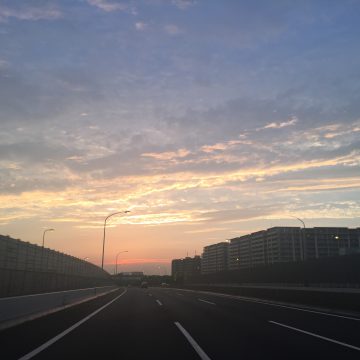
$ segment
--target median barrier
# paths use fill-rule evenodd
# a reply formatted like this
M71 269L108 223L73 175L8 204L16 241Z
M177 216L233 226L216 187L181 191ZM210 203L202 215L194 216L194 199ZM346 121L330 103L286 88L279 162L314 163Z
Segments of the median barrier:
M53 312L64 307L70 306L77 303L91 299L118 289L118 286L105 286L103 287L97 287L48 293L12 297L0 298L0 329L6 328L50 312Z

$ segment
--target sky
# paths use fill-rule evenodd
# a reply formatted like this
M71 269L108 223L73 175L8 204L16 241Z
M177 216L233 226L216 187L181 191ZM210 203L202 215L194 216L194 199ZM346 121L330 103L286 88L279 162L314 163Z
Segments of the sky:
M148 274L169 274L171 259L200 254L204 246L274 226L302 226L294 217L300 217L308 226L360 226L360 6L360 0L250 0L122 0L0 0L0 233L41 245L44 229L55 228L55 232L47 232L45 246L101 265L103 219L113 212L131 210L109 218L106 235L105 268L113 273L116 253L127 250L119 256L119 271L143 271Z

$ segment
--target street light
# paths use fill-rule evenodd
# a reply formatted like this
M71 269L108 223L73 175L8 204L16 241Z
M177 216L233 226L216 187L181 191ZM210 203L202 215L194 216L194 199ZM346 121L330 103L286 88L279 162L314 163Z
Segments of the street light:
M118 262L118 255L122 253L129 252L127 251L121 251L117 253L116 257L116 261L115 274L117 274L118 270L117 272L118 266L117 268Z
M297 217L290 215L292 217L296 219L302 223L304 230L306 228L305 224L303 220Z
M303 227L303 232L301 232L300 242L301 250L302 261L305 261L305 235L306 237L305 231L306 227L305 222L301 219L297 217L290 215L292 217L296 219L302 223ZM303 267L303 276L304 286L308 286L308 282L306 272L305 267Z
M304 262L305 258L305 231L306 227L305 222L301 219L297 217L290 215L290 217L292 217L296 219L302 223L304 231L300 234L304 234L301 237L301 253L302 259Z
M51 231L55 231L55 229L51 229L53 228L49 229L45 229L43 233L42 246L43 249L44 247L45 237L45 233Z
M117 214L124 213L128 213L131 211L127 210L126 211L116 212L109 215L105 218L104 222L103 239L102 259L102 268L103 270L104 260L104 254L105 244L106 226L107 220L111 217Z

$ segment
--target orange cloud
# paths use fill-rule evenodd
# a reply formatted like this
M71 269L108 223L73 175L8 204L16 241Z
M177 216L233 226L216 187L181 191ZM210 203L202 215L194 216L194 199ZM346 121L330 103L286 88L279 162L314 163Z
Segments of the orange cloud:
M190 153L190 151L186 149L182 148L183 149L180 149L175 152L171 152L153 153L143 153L142 156L145 157L150 157L159 160L170 160L178 158L182 158L188 156Z

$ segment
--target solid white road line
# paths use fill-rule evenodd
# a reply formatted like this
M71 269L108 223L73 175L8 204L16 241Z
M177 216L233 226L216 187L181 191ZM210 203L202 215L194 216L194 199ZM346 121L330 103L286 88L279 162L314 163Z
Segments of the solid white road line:
M231 298L237 299L241 301L253 302L263 304L270 306L278 307L295 310L295 311L299 311L318 314L321 315L340 318L348 319L349 320L360 321L360 318L358 318L347 316L330 313L319 311L301 308L293 306L285 305L278 304L269 302L268 301L254 300L244 298L235 296L228 296Z
M206 294L206 295L215 296L233 299L241 301L263 304L270 306L278 307L295 310L295 311L299 311L313 313L326 316L341 318L349 320L358 321L360 321L360 318L357 318L349 316L341 315L325 312L296 307L295 306L285 305L275 303L262 300L247 298L241 296L229 295L230 294L217 293L201 291L190 290L186 289L181 289L184 291Z
M203 299L198 298L200 299L197 299L202 302L207 303L212 305L216 305L217 304Z
M287 325L273 321L269 321L270 323L278 325L295 331L302 333L318 338L340 345L359 351L360 351L360 348L349 344L332 339L326 337L310 332L306 331Z
M197 343L191 336L182 326L179 322L175 322L174 324L175 324L189 342L202 360L211 360L208 356Z
M43 344L29 353L25 355L18 359L19 360L26 360L30 359L62 338L72 331L91 318L107 307L118 299L122 296L127 292L126 288L121 294L109 302L92 313L86 317L76 323L69 328L59 334L53 338Z
M185 296L183 294L177 293L175 294L179 296Z
M159 306L162 306L162 303L158 300L155 301L157 302Z

